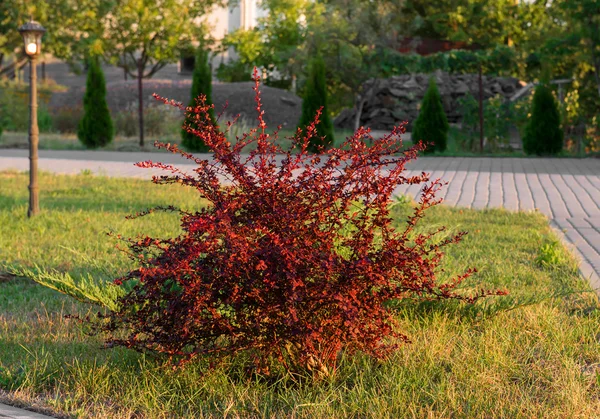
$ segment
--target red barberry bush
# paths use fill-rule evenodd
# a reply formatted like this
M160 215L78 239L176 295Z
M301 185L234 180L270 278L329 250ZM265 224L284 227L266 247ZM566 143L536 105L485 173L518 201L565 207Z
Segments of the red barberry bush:
M179 183L196 189L211 205L197 212L178 210L181 215L182 235L169 239L141 238L129 241L131 253L140 266L115 282L129 284L131 291L119 299L119 309L109 314L105 330L115 332L108 343L167 355L180 364L198 357L216 359L243 354L263 374L277 364L291 371L332 372L341 353L351 354L357 351L383 358L394 346L406 340L386 302L408 298L457 299L471 302L497 292L479 291L469 296L457 292L456 288L472 271L444 284L435 278L444 245L458 242L464 233L434 243L431 239L438 231L419 235L414 229L426 210L440 202L434 198L441 181L428 181L428 175L405 176L405 165L424 148L422 144L401 152L400 136L405 127L398 127L381 139L373 140L366 129L360 129L340 147L316 155L307 152L320 113L303 133L299 130L293 140L294 150L284 152L277 144L277 133L267 134L261 106L258 79L255 73L258 125L232 145L210 119L210 108L202 99L186 112L194 114L196 125L186 127L215 153L212 161L198 159L170 144L156 144L198 164L192 174L169 165L147 161L137 166L167 169L171 174L153 178L156 184ZM427 182L419 202L403 231L396 231L391 223L389 203L395 188L401 184ZM247 155L241 152L254 141L257 147Z

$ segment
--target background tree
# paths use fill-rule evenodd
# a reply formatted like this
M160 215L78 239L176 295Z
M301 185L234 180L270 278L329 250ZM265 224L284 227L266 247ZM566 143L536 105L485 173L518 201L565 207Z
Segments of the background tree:
M103 22L106 32L103 38L105 55L115 64L122 66L129 75L138 79L138 91L139 145L144 146L144 132L143 109L144 98L143 87L143 79L150 78L167 64L178 60L184 52L189 51L189 45L200 39L204 39L205 29L203 25L198 19L209 7L218 2L211 0L118 0Z
M412 138L413 142L421 141L434 144L427 146L425 153L431 153L435 151L444 152L447 145L447 136L449 125L443 107L440 94L434 78L431 77L428 88L422 101L419 114L413 125Z
M376 91L385 66L384 61L386 51L394 51L398 43L398 32L395 26L396 3L388 2L364 2L360 0L331 0L317 13L313 13L308 21L308 31L305 52L308 56L317 46L322 52L330 75L328 82L330 97L335 98L335 102L331 103L334 113L347 106L354 106L355 112L354 129L359 127L363 107Z
M189 107L193 107L197 106L196 98L202 94L206 95L206 105L212 105L212 72L209 63L209 54L206 48L201 45L197 50L195 60L195 64L192 81L191 96ZM182 144L188 150L194 152L208 152L209 148L201 138L182 129ZM185 120L184 124L195 127L195 123L194 114L190 114ZM210 108L208 114L213 122L215 122L214 109Z
M102 21L113 5L113 0L38 0L34 2L22 0L1 0L0 5L0 76L9 74L25 65L28 59L22 51L22 39L17 28L32 17L41 23L47 30L44 36L43 44L43 51L66 61L77 69L77 65L86 55L91 50L98 51L99 47L97 34L102 34Z
M254 66L266 70L266 85L278 85L291 88L292 81L302 68L298 59L298 50L305 41L306 31L305 16L314 14L314 9L321 7L306 0L264 0L260 5L269 12L267 16L257 20L257 25L251 29L239 29L226 35L222 42L222 49L234 48L238 57L236 62L225 64L224 67L232 69L237 66L243 68L249 80ZM273 78L276 69L278 81Z
M105 146L112 141L114 134L114 128L109 109L106 100L106 87L105 78L97 57L93 57L88 60L88 69L86 85L86 89L83 100L84 114L80 121L77 134L80 141L88 148L96 148Z
M334 133L332 121L328 113L327 100L326 77L326 71L325 64L321 56L317 55L310 64L309 69L309 74L302 105L302 112L299 124L299 127L303 130L313 121L318 110L322 108L320 120L316 127L318 135L310 140L310 149L314 152L318 152L320 146L327 147L334 143Z
M600 97L600 0L587 0L569 1L563 0L558 2L556 6L565 11L565 19L567 23L567 27L564 39L567 45L576 44L586 63L591 66L590 70L593 72L597 87L598 94Z
M546 155L559 153L562 149L563 145L563 132L560 126L560 117L556 102L551 90L545 83L541 83L536 88L532 104L531 116L526 127L523 139L523 148L526 154Z

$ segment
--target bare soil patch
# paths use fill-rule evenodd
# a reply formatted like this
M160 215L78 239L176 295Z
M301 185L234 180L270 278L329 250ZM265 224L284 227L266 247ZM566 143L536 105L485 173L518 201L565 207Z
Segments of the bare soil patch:
M289 91L262 85L260 89L265 121L273 129L280 125L286 129L294 129L300 118L302 99ZM254 123L257 115L256 110L255 93L252 89L254 82L242 82L238 83L213 83L212 97L217 115L227 103L225 112L230 115L237 115ZM151 80L144 80L144 107L153 106L164 106L151 97L153 93L186 104L190 101L191 80ZM112 113L137 107L138 97L136 79L128 81L120 81L107 84L107 101ZM54 93L48 105L52 109L81 106L85 89L81 87L71 87L68 91Z

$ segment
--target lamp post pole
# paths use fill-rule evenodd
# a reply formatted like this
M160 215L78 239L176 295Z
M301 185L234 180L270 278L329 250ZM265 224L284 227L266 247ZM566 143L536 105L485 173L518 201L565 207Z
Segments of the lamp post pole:
M38 153L39 131L37 117L37 74L36 70L37 56L30 56L30 114L29 145L30 172L29 195L29 202L28 217L31 217L39 213L39 202L38 195L39 191L37 175Z
M18 29L23 38L24 44L24 50L29 58L30 66L30 117L29 140L30 177L29 188L29 206L27 214L29 218L33 217L39 213L38 185L37 172L39 131L37 117L37 75L36 70L37 58L41 52L42 41L42 36L46 31L44 27L32 19Z

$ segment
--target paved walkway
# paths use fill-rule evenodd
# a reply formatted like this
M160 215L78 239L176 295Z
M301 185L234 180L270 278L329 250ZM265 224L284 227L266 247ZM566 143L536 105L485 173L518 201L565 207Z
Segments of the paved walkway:
M52 417L36 413L30 411L17 408L0 403L0 419L6 419L4 418L13 419L49 419Z
M581 270L584 276L590 280L595 289L600 290L600 159L550 159L506 158L453 158L423 157L407 166L413 173L430 172L433 178L441 178L449 183L440 194L448 205L471 208L492 208L501 207L516 211L539 210L549 218L552 226L569 242L575 246L574 250L581 260ZM187 160L169 153L108 152L96 151L44 151L40 152L39 169L52 172L76 174L86 170L93 173L116 177L128 177L149 178L154 174L165 174L161 171L137 168L131 164L138 161L151 160L177 164L182 170L195 168L186 164ZM0 150L0 170L10 169L28 170L27 150ZM420 185L399 187L398 192L418 196Z

